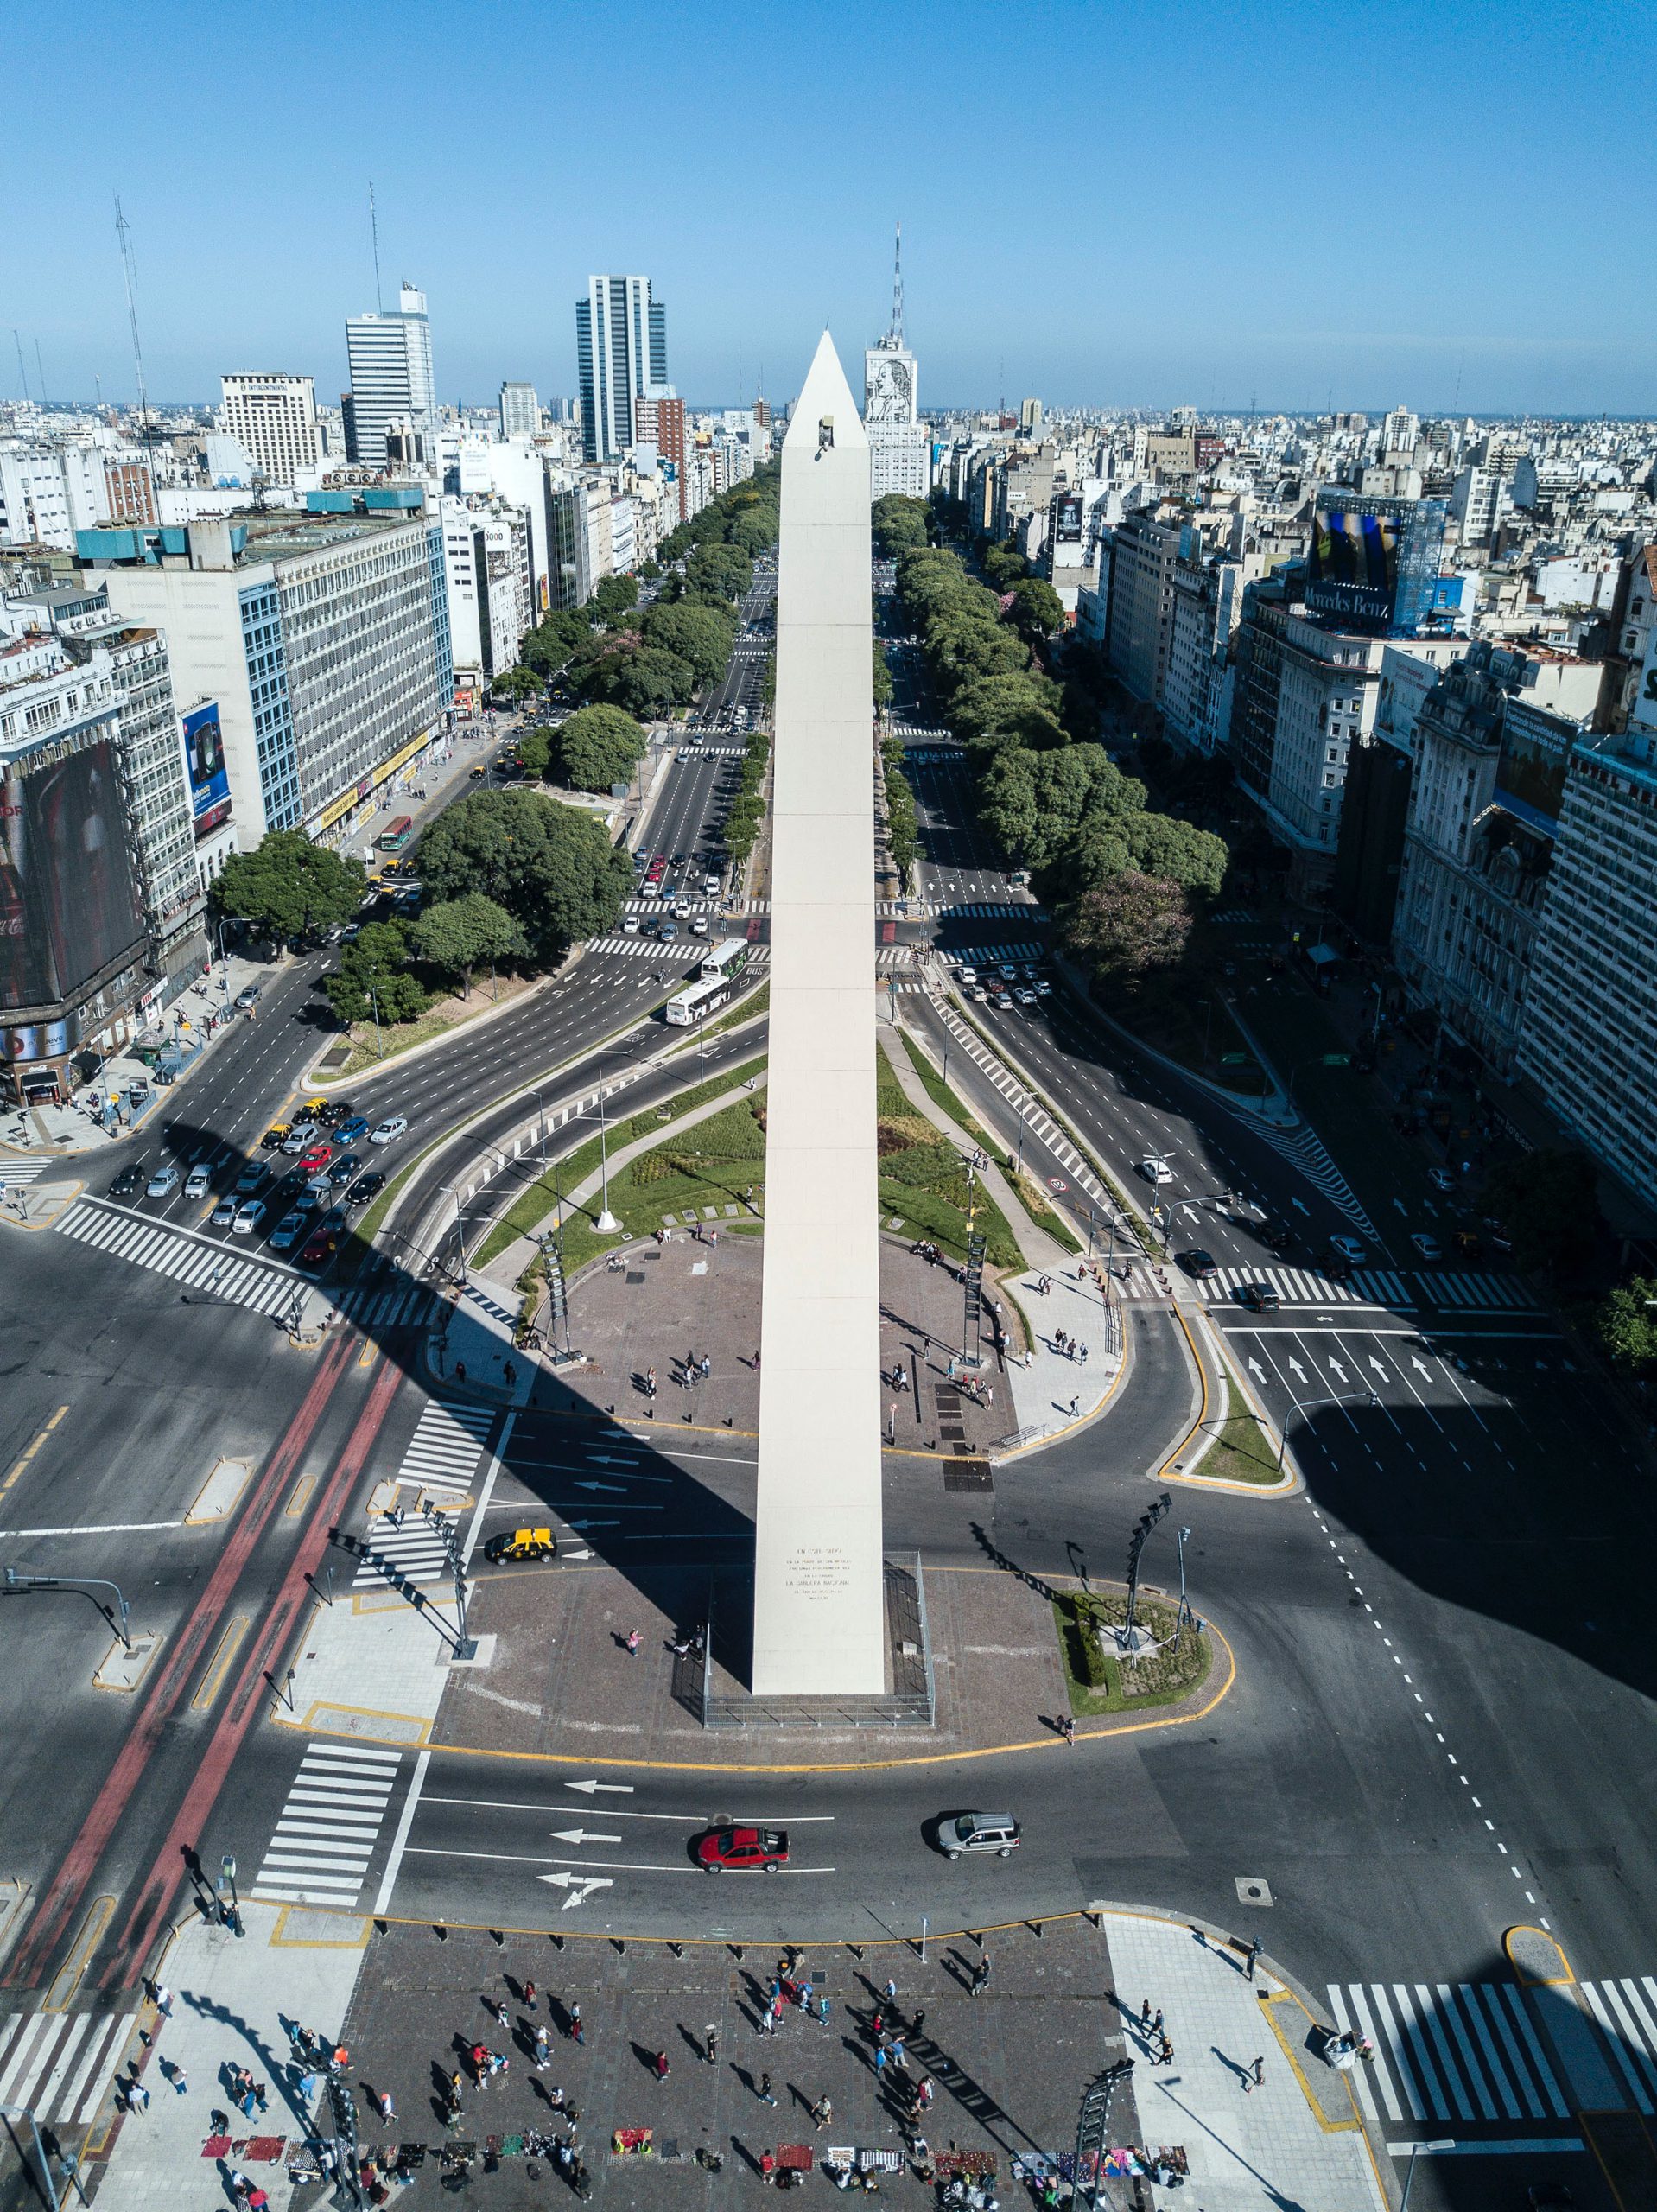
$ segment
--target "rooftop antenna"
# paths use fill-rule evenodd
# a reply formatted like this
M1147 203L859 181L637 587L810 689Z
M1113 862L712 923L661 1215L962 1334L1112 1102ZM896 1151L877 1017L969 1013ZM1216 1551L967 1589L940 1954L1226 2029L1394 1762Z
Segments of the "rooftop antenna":
M1461 348L1451 413L1458 412L1459 397L1463 373L1465 359L1465 346Z
M121 253L124 288L134 356L135 378L142 423L148 435L149 409L136 304L136 277L130 238L130 228L126 223L118 194L115 196L116 227Z
M14 340L16 351L23 401L27 404L29 399L24 361L19 331L14 326Z
M101 388L101 376L96 372L94 375L95 391L95 411L102 412Z
M41 403L44 407L47 398L40 341L37 336L35 341L37 364L37 380Z
M901 219L897 221L894 255L894 271L891 337L900 347L904 341L904 297L901 266Z
M368 188L376 292L377 313L383 313L383 297L378 233L377 207L373 183L370 179Z

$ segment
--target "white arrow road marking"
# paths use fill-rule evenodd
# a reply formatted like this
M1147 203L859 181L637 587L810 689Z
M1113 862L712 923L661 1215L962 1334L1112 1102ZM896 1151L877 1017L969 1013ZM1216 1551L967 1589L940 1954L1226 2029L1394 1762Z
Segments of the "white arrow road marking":
M436 1856L493 1864L518 1864L571 1867L577 1871L569 1878L573 1880L585 1879L587 1869L594 1868L607 1872L628 1871L697 1874L703 1870L687 1860L674 1863L644 1862L586 1862L533 1855L469 1852L427 1847L411 1847L409 1855ZM778 1869L781 1874L834 1874L837 1870L831 1866L796 1867L790 1866Z
M568 1895L560 1910L567 1911L584 1904L596 1890L613 1885L607 1878L594 1882Z
M1412 1354L1412 1363L1423 1376L1431 1377L1431 1370L1419 1357Z
M1304 1382L1306 1379L1305 1372L1298 1361L1289 1357L1286 1363L1298 1382Z
M1327 1363L1330 1369L1336 1376L1343 1382L1347 1379L1346 1371L1334 1357L1330 1357Z
M613 1881L607 1878L588 1878L565 1873L536 1876L540 1881L575 1891L567 1899L564 1909L583 1901L594 1891L613 1886Z
M1309 1214L1311 1209L1298 1197L1292 1197L1291 1203L1305 1214Z
M1263 1382L1266 1379L1266 1371L1257 1360L1251 1356L1248 1363L1249 1370L1254 1376Z
M560 1813L560 1805L527 1801L488 1801L454 1796L426 1795L421 1802L425 1804L447 1804L474 1809L505 1810L538 1815ZM670 1813L613 1808L609 1817L670 1821L689 1826L713 1827L716 1816L704 1812ZM739 1824L762 1827L832 1824L835 1815L803 1815L790 1812L774 1815L749 1811L738 1815ZM568 1784L578 1789L582 1784Z
M579 1846L587 1843L606 1843L619 1844L623 1840L619 1834L598 1834L583 1830L579 1827L574 1830L549 1832L552 1839Z
M1391 1202L1394 1207L1402 1215L1407 1216L1408 1210L1405 1203L1395 1197Z
M635 1794L634 1785L619 1785L601 1782L594 1777L564 1783L565 1787L590 1795L598 1792L618 1794Z
M626 1503L613 1506L609 1510L617 1513L663 1512L667 1509L660 1503ZM583 1501L560 1501L556 1498L546 1502L556 1510L561 1510L564 1504L572 1503L579 1510ZM588 1489L612 1487L608 1485L578 1484L575 1486ZM615 1525L614 1523L593 1522L587 1525ZM571 1526L577 1525L572 1520Z
M573 1486L592 1492L604 1492L614 1495L625 1495L625 1486L594 1480L578 1481Z
M1386 1376L1390 1371L1380 1358L1371 1355L1369 1363L1373 1370Z

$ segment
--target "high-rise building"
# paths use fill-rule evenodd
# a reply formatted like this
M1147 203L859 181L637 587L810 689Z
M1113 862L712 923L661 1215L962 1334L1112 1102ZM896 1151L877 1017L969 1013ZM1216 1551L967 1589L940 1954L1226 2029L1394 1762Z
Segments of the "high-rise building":
M405 283L401 287L397 310L346 318L346 339L351 390L342 404L345 410L347 459L355 465L379 470L388 466L388 439L394 431L406 442L410 435L427 457L435 450L436 406L429 327L425 296Z
M290 486L298 472L315 467L321 457L312 377L283 372L238 372L222 376L222 427L225 435L236 440L269 485ZM137 520L155 518L124 514L111 518Z
M636 397L634 409L636 442L654 444L663 469L672 489L676 519L687 519L695 510L689 503L684 402L669 388L650 391Z
M537 435L540 426L540 407L535 387L532 383L504 381L500 388L499 416L502 439L532 438Z
M892 493L924 499L930 488L930 442L928 430L919 421L917 402L917 362L905 342L900 224L895 259L892 321L886 335L865 353L865 418L870 454L872 500Z
M651 387L668 385L665 305L654 298L647 276L589 275L587 293L575 306L580 404L584 459L596 464L619 458L635 441L633 398Z

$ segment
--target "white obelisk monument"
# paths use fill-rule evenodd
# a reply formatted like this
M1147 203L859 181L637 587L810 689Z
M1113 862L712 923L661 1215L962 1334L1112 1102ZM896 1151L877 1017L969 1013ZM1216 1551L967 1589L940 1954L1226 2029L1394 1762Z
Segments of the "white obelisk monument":
M870 454L863 427L830 338L824 333L791 416L783 448L773 768L771 908L761 1379L752 1687L756 1696L878 1695L885 1691L876 1121Z

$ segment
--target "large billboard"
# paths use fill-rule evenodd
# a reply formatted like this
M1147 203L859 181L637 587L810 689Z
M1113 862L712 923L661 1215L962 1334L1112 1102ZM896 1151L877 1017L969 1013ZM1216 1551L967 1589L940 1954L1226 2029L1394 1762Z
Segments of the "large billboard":
M23 775L10 765L0 781L0 1010L39 1007L70 998L89 982L143 949L144 931L125 842L124 823L111 746L105 740Z
M196 841L209 836L230 817L231 799L226 762L218 706L213 702L183 715L182 727Z
M1496 779L1495 800L1523 822L1550 835L1556 831L1572 743L1580 734L1579 728L1564 718L1510 697L1504 703L1502 735Z
M1396 515L1360 508L1319 507L1315 512L1305 598L1309 610L1370 622L1391 623L1397 596L1400 526Z
M1083 537L1082 499L1078 493L1060 493L1054 501L1054 543L1059 544L1081 544Z

